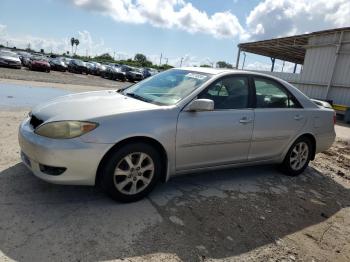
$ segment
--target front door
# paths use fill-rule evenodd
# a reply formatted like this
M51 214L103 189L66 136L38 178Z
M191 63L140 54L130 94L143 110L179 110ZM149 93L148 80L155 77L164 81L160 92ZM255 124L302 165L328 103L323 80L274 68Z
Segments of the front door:
M214 100L214 110L203 112L190 112L182 111L178 117L176 144L176 169L179 171L198 168L236 163L247 161L251 140L254 121L254 111L248 108L250 104L250 90L247 76L229 76L218 80L211 85L197 97Z

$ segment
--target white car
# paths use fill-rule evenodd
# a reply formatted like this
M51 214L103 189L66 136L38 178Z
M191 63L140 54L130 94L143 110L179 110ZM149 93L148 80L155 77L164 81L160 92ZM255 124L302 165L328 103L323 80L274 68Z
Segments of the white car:
M21 67L21 61L19 57L16 53L6 50L0 50L0 66L2 66L14 68L20 69Z
M162 72L123 90L114 90L90 92L64 96L35 107L21 125L19 132L19 140L23 162L40 178L52 183L78 185L94 185L99 183L112 198L122 201L134 201L143 197L152 190L158 181L167 181L172 175L246 165L271 164L279 164L286 174L295 175L301 174L317 153L328 149L335 139L334 122L334 110L323 107L319 107L295 87L280 79L257 73L232 70L219 70L204 68L179 68Z

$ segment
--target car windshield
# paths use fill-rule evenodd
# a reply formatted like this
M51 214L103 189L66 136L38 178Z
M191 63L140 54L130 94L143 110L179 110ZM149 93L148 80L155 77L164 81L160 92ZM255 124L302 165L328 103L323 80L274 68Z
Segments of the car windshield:
M186 97L196 89L206 82L210 79L212 75L204 73L185 70L176 69L172 69L156 75L138 83L130 87L123 91L123 94L145 101L156 104L165 105L172 105L177 103Z
M0 55L2 56L17 57L18 57L16 54L16 53L8 51L0 51Z
M46 58L42 56L32 56L31 58L32 60L43 61L47 61L47 58Z

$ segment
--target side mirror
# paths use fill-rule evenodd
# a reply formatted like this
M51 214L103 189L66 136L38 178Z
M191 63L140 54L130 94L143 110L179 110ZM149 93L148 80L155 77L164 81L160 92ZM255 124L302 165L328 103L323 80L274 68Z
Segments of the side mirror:
M210 111L214 110L214 101L209 99L195 99L197 100L193 100L185 109L185 111L193 112L206 111Z

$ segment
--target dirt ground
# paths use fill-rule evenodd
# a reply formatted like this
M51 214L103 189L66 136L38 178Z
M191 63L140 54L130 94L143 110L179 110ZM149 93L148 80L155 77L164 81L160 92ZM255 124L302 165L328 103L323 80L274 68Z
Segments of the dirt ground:
M330 150L317 156L305 173L298 177L288 177L281 174L272 166L241 168L175 177L165 184L160 184L149 197L136 203L122 204L113 202L98 189L91 187L61 186L48 184L34 177L20 162L17 135L18 126L29 110L8 110L2 109L0 113L1 129L0 138L0 261L221 261L350 261L350 143L343 138L338 139ZM91 88L73 86L72 92ZM343 125L350 132L350 128Z

